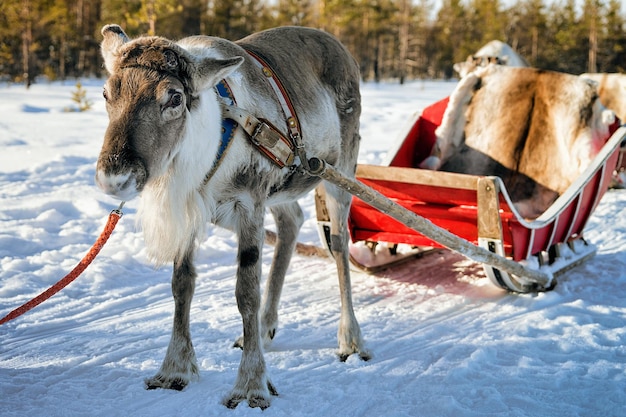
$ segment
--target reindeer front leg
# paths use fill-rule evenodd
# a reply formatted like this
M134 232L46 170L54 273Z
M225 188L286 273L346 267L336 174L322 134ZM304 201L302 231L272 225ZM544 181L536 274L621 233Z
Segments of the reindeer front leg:
M175 260L172 279L172 291L175 303L175 308L172 333L167 352L159 372L154 377L145 379L146 389L165 388L179 390L183 390L191 380L198 377L198 368L194 349L192 344L189 325L190 319L190 307L195 287L196 272L193 263L193 250L191 249L183 256Z
M270 210L276 222L277 230L277 241L275 246L273 259L266 283L264 298L261 310L260 323L261 336L265 349L269 346L275 335L278 324L278 307L286 273L297 242L297 236L304 219L301 208L296 201L271 207ZM234 347L244 349L243 336L235 341Z
M270 395L278 395L268 377L263 354L259 323L260 293L261 262L260 255L264 237L263 221L263 208L257 206L253 213L244 213L240 218L238 226L239 245L238 250L238 266L236 282L236 298L239 311L242 317L243 327L243 337L245 348L242 352L242 356L235 385L228 397L222 402L229 408L235 408L240 402L247 400L250 407L259 407L264 409L270 406Z

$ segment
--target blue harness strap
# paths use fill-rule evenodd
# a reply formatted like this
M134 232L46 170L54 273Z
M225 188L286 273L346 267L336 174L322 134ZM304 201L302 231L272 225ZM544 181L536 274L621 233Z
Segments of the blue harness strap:
M202 185L206 184L215 172L221 160L227 152L234 137L235 131L238 125L237 121L227 118L222 118L222 132L220 142L216 156L212 167L205 177ZM221 97L230 105L235 105L236 103L234 96L227 82L223 78L215 87L215 89L219 95Z

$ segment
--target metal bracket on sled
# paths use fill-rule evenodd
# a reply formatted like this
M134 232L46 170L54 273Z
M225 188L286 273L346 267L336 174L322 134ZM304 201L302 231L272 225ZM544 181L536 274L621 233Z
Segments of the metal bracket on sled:
M326 201L325 188L321 183L315 190L314 194L316 203L315 205L316 209L318 233L322 241L324 247L332 256L331 239L330 235L331 233L331 224L325 201Z
M535 283L513 275L505 271L494 267L488 264L483 264L483 268L485 273L492 283L501 288L511 291L525 293L541 290L546 290L546 288L539 288L537 284ZM501 239L478 238L478 242L479 246L499 256L505 257L504 247Z
M478 237L478 246L501 257L506 257L503 242L503 229L499 214L499 188L498 181L493 177L483 177L478 180L477 189L478 215L477 221ZM507 290L516 292L525 293L543 289L533 281L518 277L508 273L504 270L498 269L489 264L483 263L483 268L487 276L494 285Z

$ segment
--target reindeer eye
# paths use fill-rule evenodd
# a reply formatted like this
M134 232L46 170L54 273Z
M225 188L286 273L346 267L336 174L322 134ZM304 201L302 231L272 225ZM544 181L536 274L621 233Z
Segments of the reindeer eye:
M103 89L103 97L107 102L108 100L108 94L106 90L107 89Z
M176 92L172 93L166 107L173 107L173 108L177 107L181 105L183 101L182 94L179 92Z

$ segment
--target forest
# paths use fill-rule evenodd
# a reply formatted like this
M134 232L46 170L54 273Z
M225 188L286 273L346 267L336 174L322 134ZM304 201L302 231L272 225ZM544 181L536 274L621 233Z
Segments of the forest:
M509 44L534 67L578 74L584 72L626 72L626 20L621 0L160 0L4 0L0 13L0 80L7 82L23 82L28 86L37 79L51 80L105 75L99 50L101 25L108 23L119 23L131 37L155 34L175 39L190 35L203 34L237 40L251 33L275 26L295 25L319 28L336 35L349 49L359 62L364 80L379 80L444 79L455 77L453 64L464 60L490 40L498 39Z

